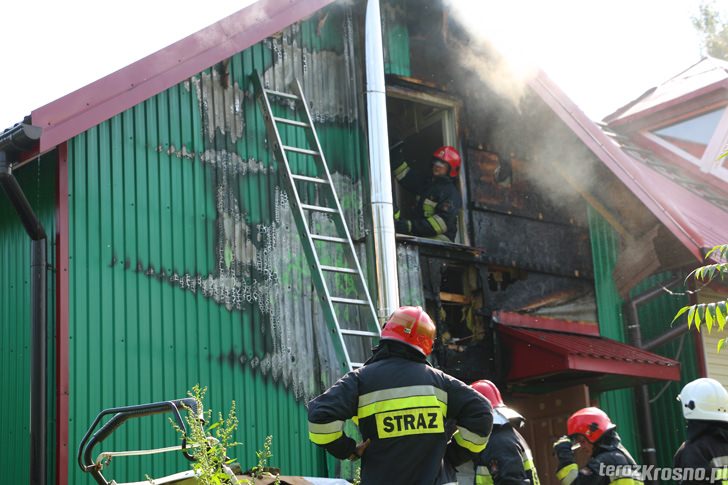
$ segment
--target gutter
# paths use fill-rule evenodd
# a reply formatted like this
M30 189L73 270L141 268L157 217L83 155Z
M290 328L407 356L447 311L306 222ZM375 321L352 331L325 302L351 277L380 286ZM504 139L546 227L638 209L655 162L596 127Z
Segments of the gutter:
M675 285L681 281L679 277L627 301L625 305L629 310L628 314L630 322L627 328L631 344L640 349L653 348L681 334L674 330L645 344L642 342L641 327L639 319L638 306L664 293L665 289ZM657 466L657 456L652 417L649 399L648 385L642 384L635 391L636 403L642 446L642 463L647 466ZM646 484L654 482L645 481Z
M15 210L31 240L31 343L30 432L30 483L37 484L46 483L47 414L46 393L48 382L47 376L46 281L47 256L46 251L46 233L43 227L13 174L13 163L20 153L34 149L41 135L41 128L24 123L20 123L0 134L0 184Z
M373 224L378 303L377 312L381 325L399 305L399 292L392 189L390 169L383 49L379 0L369 0L367 4L365 26L365 45L368 140L370 171L370 188Z

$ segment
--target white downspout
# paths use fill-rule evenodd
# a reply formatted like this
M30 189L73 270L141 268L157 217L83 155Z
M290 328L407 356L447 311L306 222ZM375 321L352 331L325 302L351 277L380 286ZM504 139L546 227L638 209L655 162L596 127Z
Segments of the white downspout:
M383 49L379 0L368 0L366 13L365 42L369 156L370 164L370 187L372 210L378 302L378 316L382 324L389 314L399 307L399 289L397 271L396 249L389 153Z

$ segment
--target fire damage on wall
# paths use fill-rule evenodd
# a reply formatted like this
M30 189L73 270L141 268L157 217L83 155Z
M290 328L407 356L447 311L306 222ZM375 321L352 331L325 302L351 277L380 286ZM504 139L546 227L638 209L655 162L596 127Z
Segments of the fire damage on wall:
M470 35L450 10L437 2L416 7L424 12L416 17L405 15L416 6L410 0L403 0L385 12L388 24L408 33L410 73L388 75L390 140L402 141L404 158L429 164L429 154L440 144L458 144L462 151L464 168L458 181L464 205L457 241L453 244L406 236L398 236L400 265L400 280L402 299L417 297L415 272L420 278L423 299L438 325L438 340L434 353L437 365L467 382L487 376L505 386L509 357L498 336L492 314L502 310L596 323L597 317L586 201L608 204L621 200L620 214L639 206L637 200L620 187L620 200L593 181L614 182L580 141L528 87L525 81L514 76L487 42ZM633 228L644 227L644 210L626 218ZM396 64L396 51L390 47L390 65ZM406 205L409 201L395 193L395 201ZM436 111L450 111L450 118ZM455 131L448 139L447 129Z
M202 166L205 183L203 204L210 207L207 231L212 253L205 258L209 264L180 261L167 268L156 262L124 255L124 268L167 283L210 300L232 312L250 315L256 345L252 353L238 350L244 347L238 342L230 342L230 350L207 358L237 366L245 366L283 383L298 399L308 399L319 393L321 382L333 382L339 372L328 332L324 323L288 199L289 195L282 186L275 160L271 158L262 118L251 80L253 69L244 55L238 54L183 82L180 86L195 99L196 135L203 145L195 148L160 139L158 145L149 148L174 162ZM354 34L351 10L343 8L335 14L323 13L310 21L295 24L257 46L263 53L262 78L268 89L285 91L296 77L304 87L317 128L324 135L332 129L332 152L328 153L333 182L354 240L361 241L366 232L361 175L351 171L352 160L344 160L345 150L356 151L357 141L335 144L338 133L356 134L359 129L359 81L353 48ZM324 228L332 223L327 215L314 213L309 221L310 226ZM336 39L334 48L318 45L308 37ZM275 99L281 109L291 109L286 99ZM318 359L311 359L311 348L318 348ZM360 242L356 250L364 252L366 247ZM311 35L311 25L315 26L315 35Z

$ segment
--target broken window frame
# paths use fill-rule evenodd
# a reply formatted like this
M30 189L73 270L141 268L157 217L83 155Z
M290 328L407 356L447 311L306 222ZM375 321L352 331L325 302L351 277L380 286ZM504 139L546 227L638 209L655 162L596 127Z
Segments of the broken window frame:
M468 195L465 177L465 154L459 137L460 129L459 124L462 101L444 94L425 91L423 85L415 84L411 86L388 85L386 89L386 96L412 102L428 105L442 109L442 113L424 120L428 123L421 128L428 126L439 120L443 128L442 136L444 145L454 146L462 156L462 163L456 183L460 192L462 207L458 221L459 227L456 244L470 246L470 231L467 214L468 208ZM402 79L398 79L398 83L409 84Z

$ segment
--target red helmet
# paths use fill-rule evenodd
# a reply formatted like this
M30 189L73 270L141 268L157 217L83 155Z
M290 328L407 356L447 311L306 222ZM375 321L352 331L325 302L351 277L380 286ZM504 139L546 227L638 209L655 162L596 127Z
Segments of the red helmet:
M403 306L393 312L388 319L381 333L381 340L395 340L406 344L416 349L426 356L430 355L436 333L436 326L429 316L421 307L407 306Z
M594 443L598 441L605 432L616 427L605 412L598 408L594 407L588 407L580 410L571 415L567 422L567 434L570 436L577 434L583 435L589 442Z
M448 164L450 168L449 177L457 177L461 166L461 157L457 149L451 146L442 146L433 153L433 157Z
M487 380L480 380L471 384L471 387L489 400L493 408L501 407L505 406L501 396L500 392L496 386L491 381Z

